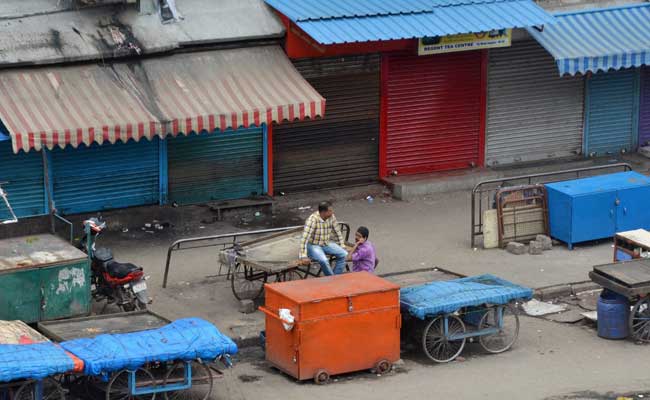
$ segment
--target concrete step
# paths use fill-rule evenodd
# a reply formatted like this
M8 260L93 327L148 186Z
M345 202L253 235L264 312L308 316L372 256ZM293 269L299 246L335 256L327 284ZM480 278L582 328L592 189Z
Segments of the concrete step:
M393 197L406 201L431 194L470 190L480 182L495 179L565 170L626 162L630 164L634 170L643 173L650 171L650 159L635 153L614 157L610 157L586 159L567 159L524 164L495 168L475 168L467 170L448 171L406 176L395 176L384 178L383 182L391 189Z

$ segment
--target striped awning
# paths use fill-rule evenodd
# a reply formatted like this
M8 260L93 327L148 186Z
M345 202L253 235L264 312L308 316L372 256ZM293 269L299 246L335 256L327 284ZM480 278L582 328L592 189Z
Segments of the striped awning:
M0 118L10 133L14 151L71 146L76 147L82 143L87 144L134 140L195 132L220 130L323 116L326 101L300 76L279 46L260 47L181 54L167 57L112 64L51 67L4 71L0 76Z
M560 75L615 70L650 64L650 4L645 3L614 8L580 11L555 15L557 22L544 28L541 32L534 28L528 28L529 33L555 58Z

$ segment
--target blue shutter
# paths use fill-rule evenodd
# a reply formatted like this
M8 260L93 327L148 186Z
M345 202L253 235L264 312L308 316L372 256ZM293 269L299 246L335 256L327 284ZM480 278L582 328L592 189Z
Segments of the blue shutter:
M641 84L640 107L639 130L639 146L643 146L650 145L650 67L644 67L642 70Z
M198 203L214 200L223 200L243 198L262 194L264 190L263 173L263 139L262 128L243 128L235 131L229 130L222 132L182 135L168 139L168 154L169 200L182 204Z
M35 151L27 153L21 152L15 155L12 150L11 140L0 142L0 182L8 182L1 186L7 192L10 203L18 217L24 217L42 215L46 213L42 153ZM3 201L0 201L0 220L8 219L10 215Z
M587 80L586 120L585 154L599 156L610 154L618 154L623 150L627 152L635 150L637 140L638 118L639 74L638 70L626 70L617 72L597 73Z
M56 149L52 151L53 195L56 209L63 214L69 214L151 204L156 204L159 200L159 152L160 140L156 137L151 141L144 139L138 142L134 142L99 145L95 143L88 147L83 145L77 148Z

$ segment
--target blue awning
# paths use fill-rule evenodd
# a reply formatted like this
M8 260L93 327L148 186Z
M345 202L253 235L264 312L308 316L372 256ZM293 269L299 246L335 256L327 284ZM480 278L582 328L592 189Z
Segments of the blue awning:
M288 18L320 44L333 44L406 39L481 32L511 28L536 26L555 22L554 18L531 0L362 0L303 0L299 2L292 0L266 0L266 3Z
M613 70L632 67L639 67L650 63L650 4L642 4L621 7L556 14L557 23L544 27L542 32L528 27L528 32L554 57L559 69L560 75Z

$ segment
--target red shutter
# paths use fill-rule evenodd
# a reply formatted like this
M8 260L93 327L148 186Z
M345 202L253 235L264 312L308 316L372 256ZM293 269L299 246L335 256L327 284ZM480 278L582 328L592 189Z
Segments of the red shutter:
M401 175L465 168L482 164L483 151L484 99L484 84L481 51L472 51L430 56L395 55L385 56L382 70L384 83L383 126L381 175L386 177L395 171Z

